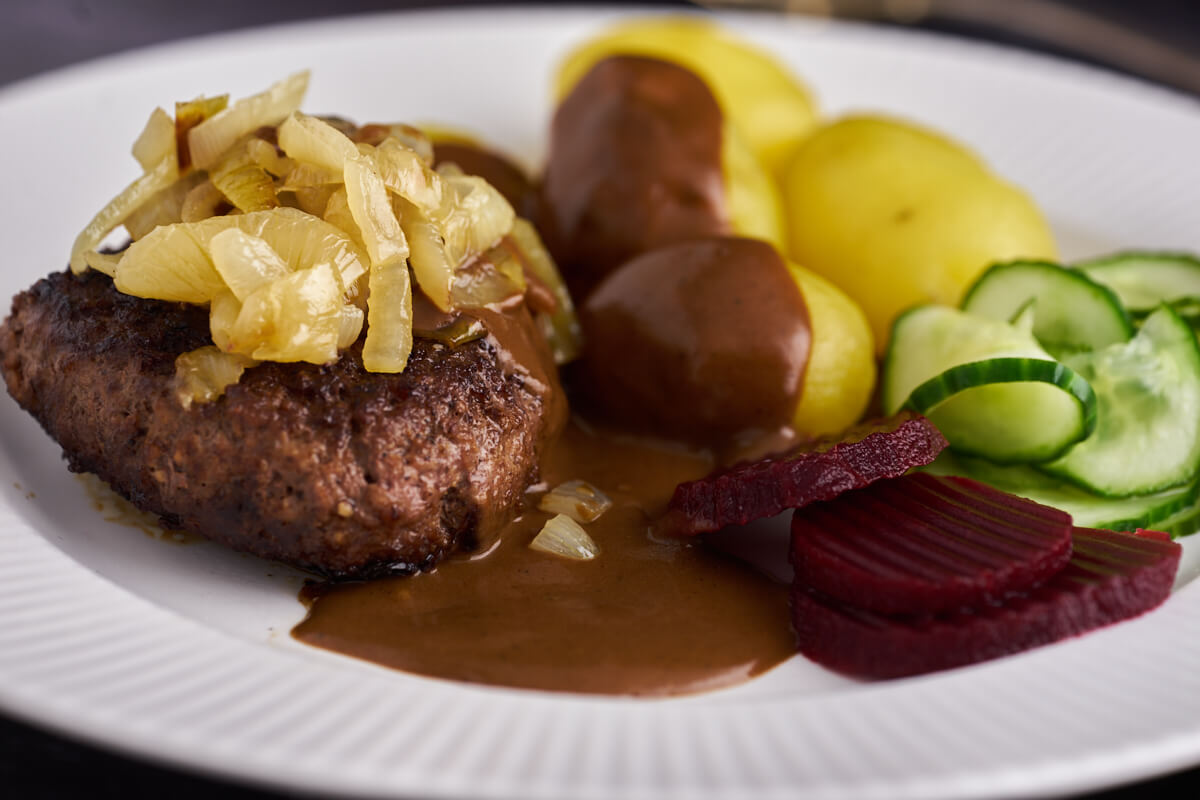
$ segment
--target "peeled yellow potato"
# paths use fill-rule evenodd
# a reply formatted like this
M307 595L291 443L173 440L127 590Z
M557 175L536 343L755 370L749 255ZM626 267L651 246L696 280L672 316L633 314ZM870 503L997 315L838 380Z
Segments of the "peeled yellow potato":
M777 184L764 169L736 128L727 122L723 133L722 170L727 196L727 208L731 230L739 235L766 241L782 251L786 240L786 235L781 194Z
M805 299L812 333L810 353L793 425L798 434L815 437L840 433L858 421L869 404L876 381L875 345L870 326L862 310L843 291L811 271L789 262L788 266Z
M801 147L783 174L783 192L791 258L839 286L864 309L880 352L886 346L892 321L899 312L918 303L958 304L965 289L991 263L1019 258L1055 259L1056 250L1051 232L1041 212L1024 192L994 175L969 151L940 135L900 121L871 117L852 117L818 129Z
M700 18L675 16L638 19L618 24L585 43L570 54L558 71L556 87L561 100L598 60L617 54L643 55L673 61L695 72L708 84L725 113L745 138L750 149L771 174L776 174L788 157L814 126L816 119L815 103L808 89L768 54L738 38L721 27Z

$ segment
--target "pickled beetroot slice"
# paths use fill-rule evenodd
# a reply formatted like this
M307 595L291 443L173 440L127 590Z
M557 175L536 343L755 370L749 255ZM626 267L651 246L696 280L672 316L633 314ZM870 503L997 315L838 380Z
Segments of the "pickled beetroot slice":
M946 440L931 422L914 412L902 412L891 417L857 426L840 439L826 439L805 445L783 454L736 465L698 480L681 484L675 489L666 514L659 523L660 532L688 535L718 530L729 525L739 525L813 503L833 498L846 491L864 487L878 480L898 477L912 468L931 463L946 445Z
M929 613L1002 601L1010 593L1034 588L1065 567L1071 555L1072 521L1069 514L997 490L973 480L917 473L875 483L870 486L806 508L793 517L791 558L796 580L829 597L866 609L888 614Z
M1002 605L937 615L882 615L825 597L797 581L792 588L793 623L800 652L826 667L857 677L877 679L903 677L952 668L1003 656L1053 642L1139 615L1161 604L1170 593L1182 551L1177 543L1156 536L1077 528L1073 532L1073 556L1064 569L1034 591L1012 597Z

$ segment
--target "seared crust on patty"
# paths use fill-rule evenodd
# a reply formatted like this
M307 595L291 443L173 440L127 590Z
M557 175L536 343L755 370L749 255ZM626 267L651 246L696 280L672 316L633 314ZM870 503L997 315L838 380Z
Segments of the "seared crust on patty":
M160 516L165 526L194 532L244 551L344 578L406 573L426 568L455 549L473 547L479 534L490 533L516 513L525 489L536 477L538 457L547 428L545 401L536 384L504 370L491 337L451 348L418 338L406 370L398 376L365 372L357 345L332 365L264 363L249 370L215 402L183 408L174 393L175 357L210 343L206 308L129 297L114 290L110 278L93 271L80 276L55 273L14 298L11 317L0 328L4 376L10 393L62 447L71 471L95 473L137 506Z

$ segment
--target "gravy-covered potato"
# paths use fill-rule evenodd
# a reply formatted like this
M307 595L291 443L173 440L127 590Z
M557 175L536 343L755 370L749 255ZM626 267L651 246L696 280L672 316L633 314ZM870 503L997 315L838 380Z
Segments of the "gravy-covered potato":
M964 290L990 263L1019 258L1054 259L1056 247L1045 219L1028 195L990 172L973 154L944 137L906 123L881 118L859 117L840 120L818 130L803 144L786 170L783 183L791 257L836 284L861 305L872 325L878 349L885 347L895 314L908 307L927 302L957 304Z
M751 150L769 172L775 174L816 123L815 103L808 89L764 51L738 38L728 30L700 18L679 16L642 19L621 23L592 39L571 53L560 68L557 78L557 87L560 98L565 96L597 62L610 55L627 54L648 56L675 62L695 72L708 84L727 117L744 136Z
M782 243L782 210L776 187L738 137L701 78L673 63L643 57L621 56L602 60L580 81L560 105L554 117L539 209L539 227L577 298L583 299L595 284L626 260L653 248L699 237L733 233Z

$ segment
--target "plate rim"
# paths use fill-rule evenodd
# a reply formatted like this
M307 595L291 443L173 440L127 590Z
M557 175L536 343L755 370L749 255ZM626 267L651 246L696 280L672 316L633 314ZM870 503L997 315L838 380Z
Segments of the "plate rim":
M612 16L633 13L628 7L551 9L519 6L500 10L492 8L466 8L407 10L300 21L201 36L103 56L30 77L0 87L0 111L18 98L98 73L117 72L139 62L181 49L201 49L213 43L282 36L296 29L337 26L354 29L384 20L424 18L494 17L499 13L520 16L531 12L548 19L569 18L601 21ZM152 603L77 563L34 530L31 537L9 518L21 516L7 499L0 504L0 554L5 562L42 559L75 575L89 591L116 595L123 610L136 611L139 620L166 614L179 636L184 636L179 627L191 629L185 635L221 643L224 649L269 653L271 662L281 655L288 664L302 663L321 673L341 674L332 664L316 666L314 660L294 658L286 649L257 647ZM67 710L52 704L27 703L7 685L0 684L0 706L6 713L106 749L201 774L217 775L265 787L306 788L278 780L278 774L246 770L246 764L221 761L199 764L182 750L160 752L153 746L161 741L160 732L138 729L132 737L113 739L102 714L88 718L83 724ZM1020 60L1049 60L1057 73L1067 68L1100 84L1144 96L1149 90L1159 102L1169 102L1194 113L1200 109L1197 98L1117 72L1098 69L1062 58L927 32L896 31L871 25L836 23L838 28L866 38L877 38L886 42L918 39L937 49L987 50ZM1072 782L1070 776L1059 776L1055 784L1012 788L1018 793L1050 791L1063 792L1096 788L1115 778L1129 781L1200 761L1200 719L1192 729L1173 738L1170 763L1139 761L1140 771L1122 770L1092 765L1092 782ZM615 708L639 717L647 709L668 701L640 701L554 696L540 698L539 704ZM349 790L368 796L403 791L443 797L457 796L463 788L452 783L412 786L355 786ZM507 706L532 702L530 693L457 686L455 691L494 699ZM880 788L861 783L847 787L815 787L814 796L840 796L844 790L862 796ZM960 783L952 785L909 784L906 796L932 796L947 789L970 788ZM896 690L898 686L921 685L947 677L942 675L862 688L867 694ZM1200 610L1200 586L1190 585L1176 594L1187 599L1187 605ZM543 786L520 792L524 796L554 796L549 790L567 788ZM761 797L782 796L798 787L764 787ZM336 782L322 786L308 786L309 790L346 792L347 785ZM603 796L604 787L592 787L577 796ZM888 786L889 796L905 796L904 787ZM485 796L507 797L505 786L489 792ZM725 18L744 21L750 17L743 14L721 14ZM13 592L0 590L0 610ZM11 568L0 567L0 576L20 576ZM4 658L0 654L0 676L12 674L5 671ZM688 797L705 787L687 786ZM415 681L408 691L426 683L422 678ZM913 794L913 790L934 790L932 794ZM630 796L652 796L646 792ZM1001 766L1000 773L1013 768ZM719 793L704 796L726 796Z

